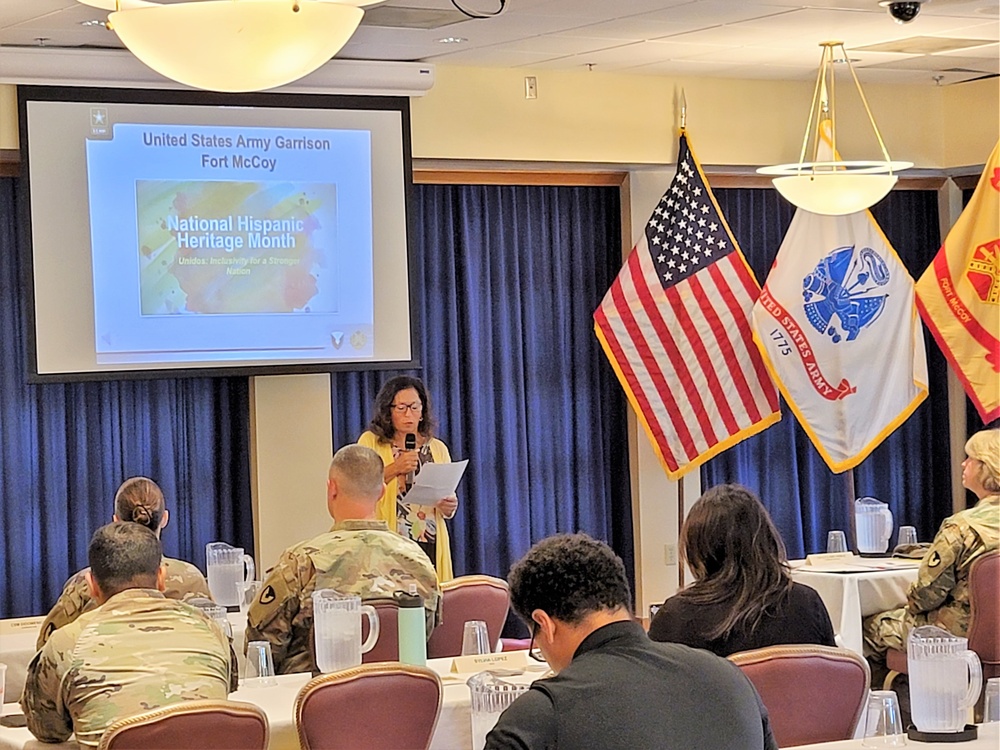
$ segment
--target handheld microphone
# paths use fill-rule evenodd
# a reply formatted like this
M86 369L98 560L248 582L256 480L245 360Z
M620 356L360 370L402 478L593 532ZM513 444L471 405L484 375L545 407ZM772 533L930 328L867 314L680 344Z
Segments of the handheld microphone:
M412 451L416 449L416 435L413 433L407 433L405 437L404 448L407 451ZM406 475L406 483L407 487L411 487L414 481L415 473L416 472L412 471Z

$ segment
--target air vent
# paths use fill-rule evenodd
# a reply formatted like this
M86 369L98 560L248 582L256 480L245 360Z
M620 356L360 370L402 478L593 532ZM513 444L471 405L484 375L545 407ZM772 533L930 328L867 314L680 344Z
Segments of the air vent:
M467 16L456 10L450 9L439 10L435 9L414 8L391 6L379 6L366 10L361 25L394 28L425 29L437 29L469 19Z

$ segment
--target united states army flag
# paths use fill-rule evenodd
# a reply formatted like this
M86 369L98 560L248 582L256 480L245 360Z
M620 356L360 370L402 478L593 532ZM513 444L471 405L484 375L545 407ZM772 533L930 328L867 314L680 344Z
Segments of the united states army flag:
M754 338L776 383L793 412L832 471L839 473L857 465L913 412L927 394L927 372L923 335L915 305L913 280L868 210L843 216L820 215L797 209L751 316Z

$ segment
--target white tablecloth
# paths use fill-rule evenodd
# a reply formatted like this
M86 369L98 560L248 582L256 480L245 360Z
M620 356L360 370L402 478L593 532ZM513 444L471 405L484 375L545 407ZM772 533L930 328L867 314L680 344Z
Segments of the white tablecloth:
M839 645L863 655L862 619L866 616L901 606L906 601L906 591L917 576L917 561L858 558L855 563L824 566L806 566L794 560L792 574L795 581L812 587L818 592L829 613ZM860 566L870 566L866 570Z
M294 701L300 689L310 678L309 674L278 675L276 687L242 687L230 696L234 700L255 703L267 713L270 728L269 750L298 750L299 744L294 722ZM471 675L449 675L452 658L429 660L428 666L442 675L443 687L442 707L431 745L432 750L468 750L471 745L471 696L466 681ZM55 745L37 742L26 728L16 729L0 727L0 750L77 750L77 744L73 741ZM4 708L4 713L19 713L19 706L9 702ZM526 674L525 679L533 679L541 676L541 671Z
M949 745L949 747L960 748L964 750L996 750L1000 745L1000 723L983 724L978 726L978 739L971 741ZM862 744L862 739L850 740L801 746L797 746L794 750L871 750ZM945 747L943 744L932 744L907 740L907 748L924 748L928 750Z

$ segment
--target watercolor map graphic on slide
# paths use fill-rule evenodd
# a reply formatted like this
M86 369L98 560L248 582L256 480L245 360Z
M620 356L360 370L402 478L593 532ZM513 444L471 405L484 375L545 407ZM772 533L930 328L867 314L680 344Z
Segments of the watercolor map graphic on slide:
M336 218L336 185L319 183L136 180L141 309L142 315L205 314L267 314L338 311L332 275Z

